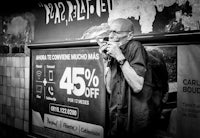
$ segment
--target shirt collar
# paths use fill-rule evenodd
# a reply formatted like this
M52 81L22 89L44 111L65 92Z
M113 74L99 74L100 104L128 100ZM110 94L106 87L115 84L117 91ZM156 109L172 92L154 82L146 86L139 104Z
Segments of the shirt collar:
M124 51L125 51L126 47L130 41L131 40L128 41L122 45L120 47L121 50Z

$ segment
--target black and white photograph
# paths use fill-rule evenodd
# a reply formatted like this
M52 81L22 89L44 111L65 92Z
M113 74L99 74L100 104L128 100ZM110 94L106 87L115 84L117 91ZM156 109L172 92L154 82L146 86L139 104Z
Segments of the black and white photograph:
M6 0L0 6L0 138L119 138L123 137L130 138L200 138L200 28L200 0L194 0L38 0L14 1Z

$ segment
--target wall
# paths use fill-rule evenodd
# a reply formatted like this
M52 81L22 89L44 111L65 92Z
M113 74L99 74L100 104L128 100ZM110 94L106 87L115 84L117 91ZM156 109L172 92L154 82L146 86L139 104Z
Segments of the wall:
M27 56L8 56L0 55L0 123L16 128L23 131L28 132L29 126L29 57Z

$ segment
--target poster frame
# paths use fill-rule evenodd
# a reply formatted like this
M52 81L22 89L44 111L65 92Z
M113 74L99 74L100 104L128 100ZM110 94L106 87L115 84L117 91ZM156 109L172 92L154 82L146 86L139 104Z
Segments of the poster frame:
M39 134L34 133L32 127L33 127L32 124L32 96L33 90L32 86L33 80L33 70L32 63L33 65L33 60L32 53L33 55L33 50L37 50L39 49L43 50L50 49L50 50L57 49L69 48L70 49L79 48L90 49L88 48L98 47L97 43L92 42L95 40L84 40L82 41L65 42L55 43L51 43L35 44L29 45L28 48L30 48L30 70L29 68L30 73L29 90L30 91L29 98L29 130L28 132L30 136L48 137L47 135ZM105 129L106 125L104 122L104 135L106 134L106 130ZM73 134L69 134L68 132L68 135L72 135L73 136ZM75 136L74 134L75 137L79 137L80 136ZM56 129L55 131L57 131ZM105 101L106 103L106 100ZM105 122L105 119L104 120Z

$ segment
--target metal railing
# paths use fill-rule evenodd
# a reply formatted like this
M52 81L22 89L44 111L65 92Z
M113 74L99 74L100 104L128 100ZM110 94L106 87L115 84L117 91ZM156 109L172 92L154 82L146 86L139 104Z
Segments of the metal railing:
M145 46L164 46L168 45L170 46L186 44L196 44L200 43L200 31L187 31L189 32L169 33L152 33L139 35L135 35L133 39L137 41L139 41ZM81 40L63 41L58 42L44 43L34 43L27 46L32 49L39 48L55 48L55 44L56 46L56 48L67 47L76 47L93 46L97 46L97 42L96 39L85 39Z

